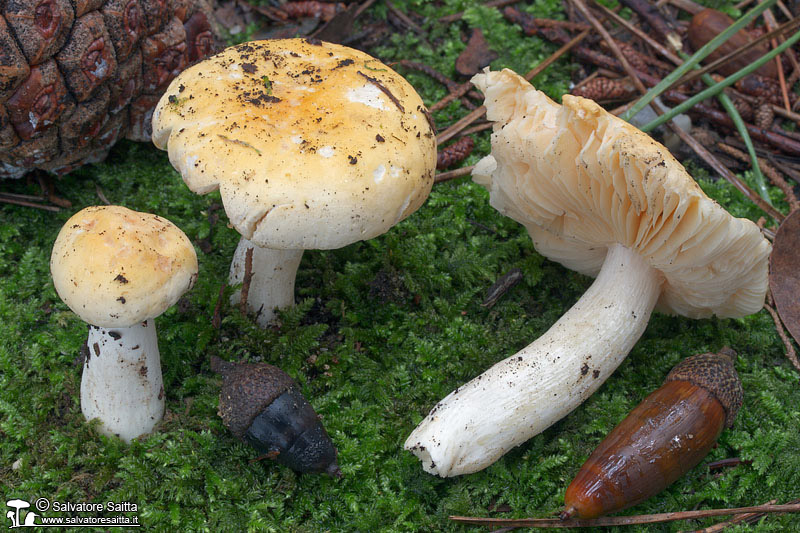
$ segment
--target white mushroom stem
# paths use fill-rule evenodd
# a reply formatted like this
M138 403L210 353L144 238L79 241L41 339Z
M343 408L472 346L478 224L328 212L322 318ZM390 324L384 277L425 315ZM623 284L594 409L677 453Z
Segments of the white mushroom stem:
M496 364L484 373L453 392L436 405L405 442L405 447L421 459L427 472L445 477L471 473L484 469L511 449L538 434L569 413L595 392L619 365L643 333L659 295L662 276L634 251L620 245L613 245L609 249L600 273L581 299L541 337L514 355Z
M248 249L253 249L251 271L252 275L247 296L247 310L256 314L259 325L265 327L276 317L275 309L294 306L294 288L296 273L303 255L303 250L285 250L260 247L242 236L233 257L229 277L229 284L234 285L243 283L245 274L246 254ZM236 306L241 300L241 291L237 290L231 297L231 303Z
M163 416L165 403L159 352L154 321L151 319L130 327L107 328L90 326L87 343L88 347L81 382L81 408L86 420L98 419L102 422L100 429L104 434L117 436L126 442L146 433L150 433Z

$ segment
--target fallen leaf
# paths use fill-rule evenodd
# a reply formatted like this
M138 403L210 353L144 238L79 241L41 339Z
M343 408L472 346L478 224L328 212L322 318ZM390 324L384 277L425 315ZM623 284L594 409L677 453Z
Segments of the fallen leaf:
M781 224L775 236L770 261L770 289L775 302L776 309L785 327L796 341L800 344L800 267L800 210L795 210Z
M352 32L354 22L359 12L359 4L353 3L345 10L339 12L319 29L313 36L318 39L329 42L340 43L346 39Z
M456 71L461 75L471 77L489 64L498 57L497 53L489 49L488 44L479 28L475 28L468 42L467 46L458 57L455 64Z

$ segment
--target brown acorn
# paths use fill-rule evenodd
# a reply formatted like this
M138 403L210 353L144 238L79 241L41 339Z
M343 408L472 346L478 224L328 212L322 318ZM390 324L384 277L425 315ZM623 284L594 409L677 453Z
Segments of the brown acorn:
M224 424L235 436L251 445L262 454L298 472L305 473L326 473L335 477L341 477L333 444L319 420L318 415L301 393L298 385L290 376L275 366L264 363L231 363L216 357L211 357L211 369L223 376L223 385L220 393L219 414Z
M593 518L630 507L660 492L700 462L708 453L725 427L730 427L742 402L742 387L733 364L737 353L724 347L718 354L706 353L687 358L673 368L662 386L644 399L596 448L567 489L565 496L565 509L560 518Z
M30 170L40 169L63 175L84 164L102 160L116 141L122 138L150 142L150 120L154 106L170 81L191 62L209 55L219 47L209 0L0 0L0 178L20 177Z

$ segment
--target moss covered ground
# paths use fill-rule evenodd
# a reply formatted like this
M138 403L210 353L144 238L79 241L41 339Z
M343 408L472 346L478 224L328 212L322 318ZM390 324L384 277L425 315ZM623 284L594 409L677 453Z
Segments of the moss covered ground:
M74 205L58 213L0 205L0 510L8 498L137 503L139 520L151 531L261 531L292 532L467 531L447 520L448 515L549 516L559 510L566 486L597 443L685 356L730 345L741 354L736 365L744 384L745 402L734 428L725 432L707 459L662 494L625 512L630 514L745 505L797 499L800 485L800 378L787 361L771 319L765 311L745 318L693 320L656 314L628 358L594 396L566 418L480 473L444 480L424 473L415 457L401 449L405 438L439 398L540 335L579 298L592 281L539 257L522 227L489 207L487 193L466 178L437 185L421 209L384 236L338 250L305 252L296 283L297 308L282 313L279 326L264 330L223 302L218 330L211 319L239 235L227 225L217 194L200 197L189 192L162 152L149 145L124 142L115 147L105 163L82 169L57 182L57 191ZM98 190L113 203L165 216L183 229L197 246L201 274L194 290L157 320L168 411L157 433L128 445L99 435L84 421L79 407L80 349L87 327L58 299L49 276L49 251L62 224L78 209L99 203ZM230 360L265 361L279 366L299 381L338 449L343 479L298 474L268 461L251 462L258 454L229 434L216 414L220 381L208 368L211 354ZM375 52L388 62L403 58L423 61L452 76L454 58L464 48L459 32L479 26L500 56L492 65L526 72L556 47L524 36L494 11L466 1L447 0L439 4L395 1L398 7L426 14L433 50L412 34L394 36ZM758 219L759 211L725 182L712 182L701 168L690 166L706 191L737 216ZM574 65L564 58L534 81L556 99L566 90ZM521 269L524 279L489 310L480 305L490 284L514 267ZM419 73L404 72L430 105L446 91ZM800 531L791 515L763 520L754 531ZM556 0L536 0L524 9L542 17L563 17ZM627 531L677 531L710 525L714 520L634 528ZM435 116L440 128L466 112L457 102ZM704 464L733 456L749 462L712 472ZM4 191L35 194L38 187L19 181L0 183ZM436 17L468 8L461 24L435 25ZM482 135L467 165L489 151L488 136ZM373 9L376 16L386 15L380 1Z

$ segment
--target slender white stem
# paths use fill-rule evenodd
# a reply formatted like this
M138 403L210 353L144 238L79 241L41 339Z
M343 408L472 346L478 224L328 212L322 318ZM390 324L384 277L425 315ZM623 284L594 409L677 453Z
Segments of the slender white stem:
M159 351L154 320L150 320L130 327L104 328L90 325L87 343L88 347L81 382L81 409L87 421L97 418L102 422L99 430L108 435L115 435L127 442L143 434L149 433L162 418L165 404Z
M603 266L596 280L576 304L543 335L518 353L496 364L480 376L454 391L437 405L407 439L405 447L420 458L426 471L445 477L476 472L490 465L509 450L541 432L573 410L598 389L624 359L645 329L660 292L662 277L635 252L620 245L613 245L609 249Z
M275 309L294 306L294 288L296 273L302 258L303 250L288 250L263 248L242 237L233 256L228 282L233 285L242 283L244 278L246 254L248 249L253 249L252 260L252 276L248 292L247 303L248 311L256 313L258 324L265 328L275 317ZM231 303L236 306L242 297L238 290L231 296Z

